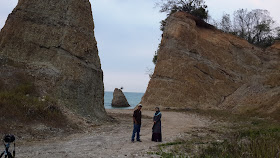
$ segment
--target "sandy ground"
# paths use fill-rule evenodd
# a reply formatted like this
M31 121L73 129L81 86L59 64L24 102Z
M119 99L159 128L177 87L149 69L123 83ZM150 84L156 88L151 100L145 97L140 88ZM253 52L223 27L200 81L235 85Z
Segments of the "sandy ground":
M132 119L133 110L118 110L112 109L107 111L111 116L115 118L115 123L104 125L97 127L93 131L86 133L80 133L69 136L65 138L59 138L33 143L21 143L17 148L17 157L28 158L26 157L39 158L61 157L80 158L103 157L105 158L110 157L157 157L146 154L149 151L153 151L159 143L153 142L151 140L152 117L154 113L153 111L142 111L143 119L142 117L141 138L142 142L137 142L133 143L130 141L133 128ZM182 134L189 132L196 128L202 128L208 126L208 120L197 115L163 111L162 124L163 143L171 142L181 137Z

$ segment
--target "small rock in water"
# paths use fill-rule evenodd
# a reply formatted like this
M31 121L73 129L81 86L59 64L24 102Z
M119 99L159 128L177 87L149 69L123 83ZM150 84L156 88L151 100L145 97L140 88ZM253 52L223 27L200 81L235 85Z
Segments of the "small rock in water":
M121 89L115 88L113 95L113 99L111 105L114 107L128 107L130 106L124 94Z

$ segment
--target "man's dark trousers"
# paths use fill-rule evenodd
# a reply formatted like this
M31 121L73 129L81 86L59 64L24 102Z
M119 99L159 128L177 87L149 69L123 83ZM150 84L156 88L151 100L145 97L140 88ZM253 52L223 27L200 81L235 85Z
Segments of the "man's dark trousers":
M134 122L134 127L132 136L131 141L134 141L135 135L136 132L137 134L136 140L139 141L140 141L140 132L141 124L135 124Z

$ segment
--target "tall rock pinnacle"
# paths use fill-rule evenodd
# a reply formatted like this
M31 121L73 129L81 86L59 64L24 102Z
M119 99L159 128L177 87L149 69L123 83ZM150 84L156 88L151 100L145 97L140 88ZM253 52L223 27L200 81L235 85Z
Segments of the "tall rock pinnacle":
M104 107L104 97L103 74L98 53L97 44L94 35L94 26L91 8L89 0L19 0L17 6L9 16L4 27L0 33L0 56L3 64L4 59L25 65L24 67L17 67L13 65L8 65L17 69L21 69L34 79L34 83L38 89L41 96L49 96L55 100L58 104L64 106L80 115L89 117L93 119L100 120L106 118L106 113Z

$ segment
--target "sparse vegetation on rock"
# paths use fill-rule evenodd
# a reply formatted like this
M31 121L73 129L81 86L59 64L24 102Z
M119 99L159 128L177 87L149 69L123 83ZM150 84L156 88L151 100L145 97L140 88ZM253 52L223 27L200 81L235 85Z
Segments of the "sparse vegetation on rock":
M161 8L160 12L165 12L169 15L170 15L176 12L180 11L188 13L200 19L205 20L208 18L208 13L207 6L204 1L205 0L162 0L162 1L155 4Z

